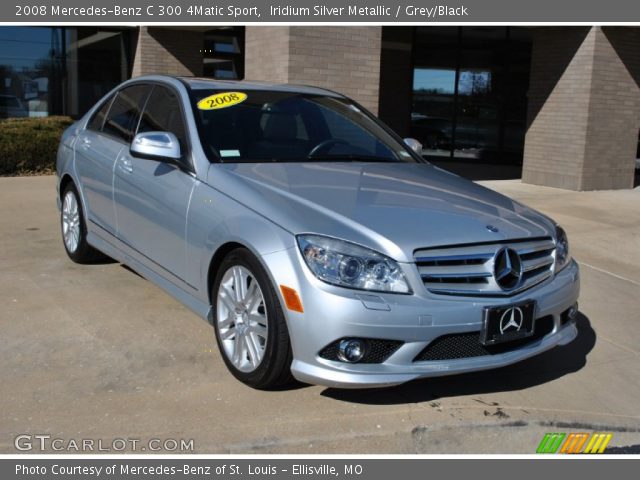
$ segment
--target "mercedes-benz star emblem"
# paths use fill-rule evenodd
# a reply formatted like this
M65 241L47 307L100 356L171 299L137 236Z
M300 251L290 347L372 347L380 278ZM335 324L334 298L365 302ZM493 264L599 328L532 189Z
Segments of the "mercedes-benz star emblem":
M522 275L522 262L517 252L509 247L504 247L495 254L494 261L494 275L496 282L502 289L509 290L515 288L519 285Z
M513 307L506 310L502 315L500 321L500 333L503 334L510 329L515 328L515 331L519 331L522 326L524 317L522 310L518 307Z

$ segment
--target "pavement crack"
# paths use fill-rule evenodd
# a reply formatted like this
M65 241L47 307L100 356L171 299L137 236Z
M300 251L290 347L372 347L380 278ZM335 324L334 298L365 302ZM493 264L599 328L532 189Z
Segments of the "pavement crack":
M638 351L620 344L611 339L600 334L599 338L621 349L631 353L635 355L639 355L640 351Z
M581 261L580 260L579 264L600 272L614 277L615 278L640 286L640 282L628 278L614 273L609 271L589 264Z

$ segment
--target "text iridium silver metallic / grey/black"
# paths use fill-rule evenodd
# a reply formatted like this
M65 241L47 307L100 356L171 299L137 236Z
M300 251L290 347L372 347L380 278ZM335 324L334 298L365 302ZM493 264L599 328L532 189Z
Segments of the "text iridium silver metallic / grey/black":
M158 285L212 324L222 356L232 375L255 388L271 388L293 380L344 388L394 385L420 378L495 368L522 360L575 339L579 274L564 230L549 218L506 197L428 164L419 154L420 146L413 140L404 141L356 103L339 94L313 87L152 76L127 81L110 93L63 134L58 154L57 170L63 244L72 261L90 263L104 254L124 263Z

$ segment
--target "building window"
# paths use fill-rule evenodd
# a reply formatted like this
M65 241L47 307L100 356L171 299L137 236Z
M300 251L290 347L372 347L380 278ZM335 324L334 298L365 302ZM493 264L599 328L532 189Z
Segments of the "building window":
M130 30L83 27L0 27L0 118L60 115L81 116L100 98L111 89L130 76L130 40Z
M208 31L204 33L203 60L204 61L203 70L204 76L219 79L227 79L238 80L244 78L244 37L245 31L244 27L219 27Z
M57 75L63 68L61 55L63 40L62 32L57 28L1 27L0 32L0 118L39 116L46 116L60 104L62 92L52 84L59 82Z
M133 58L133 50L132 46L134 29L109 29L105 27L81 27L67 29L67 86L66 109L65 114L73 116L82 115L110 90L131 77Z
M520 177L526 125L527 94L530 68L531 44L529 31L524 28L495 26L491 27L417 27L415 33L411 135L423 143L425 157L446 168L470 177Z

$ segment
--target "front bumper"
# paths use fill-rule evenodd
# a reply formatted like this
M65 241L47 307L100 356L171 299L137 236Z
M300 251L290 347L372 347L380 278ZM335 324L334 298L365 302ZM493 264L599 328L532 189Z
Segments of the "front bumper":
M297 250L293 248L262 257L276 285L284 285L294 288L299 292L304 308L304 313L285 311L294 357L291 370L295 378L303 382L341 388L365 388L391 386L420 378L463 373L506 366L536 355L556 346L569 343L578 335L575 322L561 323L561 314L576 303L579 295L579 270L575 260L555 276L532 288L510 298L454 297L429 293L423 286L414 264L401 264L414 293L410 295L370 293L331 286L320 281L304 266ZM480 331L483 319L483 307L488 306L510 305L524 300L536 300L536 318L551 317L554 325L548 334L514 349L503 353L448 360L426 361L413 361L430 342L443 335ZM347 337L403 341L403 345L382 363L359 363L351 364L322 358L319 354L322 349L337 340Z

